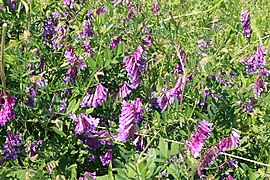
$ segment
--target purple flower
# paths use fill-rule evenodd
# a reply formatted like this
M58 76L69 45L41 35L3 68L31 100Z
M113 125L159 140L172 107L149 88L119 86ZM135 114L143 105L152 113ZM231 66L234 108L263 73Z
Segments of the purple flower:
M117 46L121 41L120 37L113 39L111 43L110 44L110 50L111 50L117 47Z
M77 117L74 115L69 115L69 118L73 119L76 123L76 126L74 130L75 134L82 134L88 132L95 132L99 122L99 118L94 118L89 115L82 113Z
M263 87L262 89L261 84L266 90L267 92L267 88L268 82L263 81L262 78L259 77L253 86L254 96L255 98L259 98L261 93L263 92Z
M17 158L20 152L20 150L19 146L21 145L22 135L20 134L14 134L13 132L9 131L8 130L6 140L2 149L3 156L8 160L13 160Z
M227 137L223 139L219 142L217 146L219 150L219 151L223 152L229 149L237 147L239 142L240 142L240 134L239 136L240 131L233 128L231 132L231 133L230 137Z
M36 142L31 142L27 148L26 151L28 152L29 156L33 157L34 156L36 155L36 148L38 148L41 144L42 146L42 140L39 140L39 141L35 143Z
M84 40L86 41L82 41L82 46L85 48L85 52L89 54L89 55L93 55L94 54L92 50L91 45L89 40Z
M180 57L179 62L175 68L174 73L175 76L182 73L183 72L183 68L185 67L183 67L185 63L183 62L185 62L187 58L185 53L183 49L179 46L178 47L178 52L180 55Z
M98 16L102 13L103 14L107 13L106 12L106 8L102 6L102 7L99 8L96 12Z
M68 83L71 78L71 83L74 84L76 84L76 79L78 72L76 64L75 64L71 66L70 66L67 71L66 74L66 76L64 80L64 81L67 85Z
M35 106L35 102L36 100L35 96L37 95L37 92L33 87L29 88L31 87L26 87L26 94L27 92L30 96L31 97L26 97L25 102L24 100L25 105L33 107Z
M8 122L14 119L16 114L16 111L15 113L14 109L17 104L17 101L15 97L11 96L8 96L4 97L4 95L1 91L0 94L0 124L1 126L5 126L7 122ZM6 95L8 95L11 93L7 91L6 90Z
M86 172L88 171L84 172L84 174L87 176L84 177L79 177L79 180L88 180L88 178L87 177L91 178L92 179L96 179L96 172Z
M249 38L251 34L250 18L250 13L247 11L246 11L241 14L241 18L242 26L244 30L245 36Z
M52 20L50 19L47 20L47 21L43 23L42 32L43 37L49 40L53 37L54 31L54 24Z
M72 46L67 46L67 50L65 51L65 55L64 55L67 60L67 61L70 65L73 64L76 59L76 56L72 48L70 47Z
M139 45L135 52L134 52L132 56L129 56L124 58L126 70L128 75L129 75L131 83L137 82L139 78L140 80L140 74L142 71L144 67L145 63L143 60L143 55L144 49Z
M110 148L105 154L100 156L100 160L101 160L103 166L108 166L113 159L113 156L112 151Z
M156 15L160 9L160 2L154 4L153 13L154 14Z
M190 139L188 140L186 144L189 149L195 158L197 157L202 149L205 142L203 141L207 139L207 137L212 133L212 129L213 123L209 123L208 121L203 121L199 123L198 128L195 132L195 133L191 135Z
M54 34L52 42L54 49L58 50L62 48L64 43L66 40L66 35L65 37L66 31L66 29L60 22L55 28ZM72 50L68 45L68 49L72 51ZM66 53L65 56L66 58ZM67 51L66 52L67 54ZM68 54L67 55L68 57Z
M198 174L200 177L204 177L204 174L202 172L202 168L207 169L209 164L212 164L216 157L218 156L216 147L212 147L208 149L203 155L200 160L200 162L197 170Z
M52 13L55 21L56 20L61 16L59 15L61 15L58 11L54 11L56 12Z
M236 180L230 175L225 179L228 180Z
M118 94L119 98L124 98L128 96L131 92L131 88L129 84L126 82L125 82L123 86L119 89L119 93Z
M141 135L139 135L134 139L133 144L136 145L136 149L140 151L143 151L144 150L146 146L145 145L145 137Z
M252 56L243 61L243 62L246 66L246 72L249 73L254 73L258 70L260 69L264 69L265 67L266 62L265 58L266 54L265 49L267 48L261 45L257 47L257 49L256 53L253 53Z
M140 100L139 98L134 101L132 101L129 103L124 100L122 103L122 107L121 112L119 123L118 135L117 140L120 141L125 142L132 136L133 136L136 131L136 124L138 124L143 117L143 108L142 110L143 105Z
M94 32L91 24L89 18L88 20L84 20L82 25L82 29L81 36L84 37L89 36L87 37L92 37L94 36Z
M89 10L87 13L88 18L90 19L94 19L94 15L93 11Z
M80 107L96 107L103 104L103 102L107 99L108 93L108 89L105 87L100 83L96 86L96 89L94 94L89 94L88 91L86 95L83 99L80 105L82 106Z
M230 72L230 76L233 77L237 76L236 75L236 73L234 72Z
M74 4L75 0L63 0L62 4L65 6L69 6L71 8L75 7L74 6Z
M145 36L145 39L143 41L144 44L148 46L152 46L153 44L153 37L149 35Z
M158 97L157 102L159 105L160 109L162 109L161 112L164 112L169 104L172 105L176 97L178 101L180 101L182 97L182 91L184 87L183 86L183 77L179 77L176 83L172 89L168 90L168 88L163 88L160 96Z
M84 139L81 139L80 141L85 144L92 150L96 150L100 145L100 144L99 140L95 137L94 138L91 134L90 136Z

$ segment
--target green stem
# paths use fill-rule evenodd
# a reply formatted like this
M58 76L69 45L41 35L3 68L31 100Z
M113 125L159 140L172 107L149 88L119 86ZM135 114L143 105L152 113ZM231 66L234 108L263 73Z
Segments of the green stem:
M1 48L1 60L0 69L0 73L2 84L5 88L6 86L6 80L4 68L4 54L5 44L5 40L7 28L7 23L5 23L3 24L2 33ZM3 91L5 95L5 90L3 90Z

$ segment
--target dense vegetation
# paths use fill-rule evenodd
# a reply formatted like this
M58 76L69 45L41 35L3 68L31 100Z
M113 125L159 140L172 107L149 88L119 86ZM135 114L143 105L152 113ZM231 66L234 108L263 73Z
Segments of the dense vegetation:
M241 0L188 1L158 0L116 0L112 1L76 0L0 0L1 51L0 75L1 79L0 94L0 179L155 179L270 179L270 102L269 83L270 1Z

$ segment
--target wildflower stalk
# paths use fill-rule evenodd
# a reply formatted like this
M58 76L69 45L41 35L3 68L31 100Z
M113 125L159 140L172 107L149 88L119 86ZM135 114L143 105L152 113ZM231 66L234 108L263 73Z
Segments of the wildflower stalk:
M4 87L6 87L6 80L4 68L4 55L5 43L5 39L7 27L7 23L4 23L2 27L2 32L1 47L1 58L0 69L0 73L2 85ZM3 90L3 91L5 95L5 90Z
M242 157L230 154L224 152L220 152L218 153L226 156L229 156L234 158L239 159L250 162L264 166L269 167L270 167L270 164L267 164L256 161Z

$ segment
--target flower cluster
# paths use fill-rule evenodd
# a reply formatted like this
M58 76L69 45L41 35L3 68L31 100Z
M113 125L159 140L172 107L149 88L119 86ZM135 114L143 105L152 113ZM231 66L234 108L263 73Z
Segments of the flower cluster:
M252 56L244 60L243 62L246 66L246 72L249 73L254 73L258 71L259 70L263 70L265 67L266 62L265 58L266 54L265 49L267 48L261 45L257 47L257 49L256 53L253 53Z
M112 160L113 159L113 155L112 150L108 149L110 150L106 150L108 151L103 155L100 156L100 160L101 160L103 166L108 166Z
M0 124L1 126L5 126L7 122L13 120L16 114L14 110L15 106L17 105L17 101L15 97L11 96L7 96L11 93L6 91L6 97L3 92L0 92Z
M202 168L207 169L209 164L213 164L214 161L217 156L218 156L216 147L212 147L208 149L201 158L200 161L197 171L199 176L201 177L205 177L204 176L202 172Z
M230 136L231 137L227 137L221 140L217 145L218 148L220 152L223 152L229 149L237 147L239 142L240 142L240 137L239 135L240 131L233 128Z
M20 147L22 138L21 134L14 134L13 132L9 131L8 130L6 140L2 149L3 156L8 160L13 160L17 158L20 152Z
M156 3L155 2L153 10L153 14L156 14L154 15L158 14L158 12L160 9L160 2Z
M143 117L143 108L142 110L143 105L140 100L139 98L135 100L130 102L130 103L125 101L125 99L122 103L122 108L119 123L118 135L117 140L119 141L126 142L136 131L136 124L138 124Z
M161 95L157 95L159 96L154 98L157 98L157 102L161 110L161 112L164 112L170 103L170 105L172 105L176 97L177 100L180 101L182 97L182 94L184 86L184 82L183 82L185 78L182 76L183 77L179 77L176 83L172 89L164 88L162 90Z
M246 11L241 14L241 18L242 26L244 30L245 36L249 38L251 34L250 18L250 13L247 11Z
M141 73L144 67L145 63L143 60L143 54L144 50L142 46L140 45L139 45L135 52L134 52L132 56L126 56L124 60L127 73L129 75L129 79L134 86L136 88L139 83L140 83L141 79Z
M197 170L198 174L200 177L204 177L204 174L202 173L202 169L207 169L209 164L212 164L218 155L219 152L223 152L229 149L237 147L239 142L240 142L240 137L239 135L240 131L233 128L231 132L231 133L230 137L227 137L221 140L217 145L210 148L204 153L200 160L200 162ZM232 165L236 165L235 164L234 162L228 162L231 163Z
M28 152L29 156L33 157L34 156L37 154L36 151L36 149L42 145L42 140L37 141L39 142L31 142L28 147L27 146L26 152Z
M95 94L94 92L94 94L90 94L88 91L87 93L83 99L80 105L82 106L80 107L96 107L103 104L103 102L107 99L108 93L108 89L105 87L100 83L96 86Z
M91 132L95 132L99 122L99 118L94 118L89 115L82 113L77 117L73 114L69 115L69 118L73 119L76 123L76 126L74 130L75 134L81 134Z
M266 49L267 48L261 45L257 47L257 49L256 53L253 53L252 56L243 61L243 62L246 66L246 72L249 73L257 73L257 79L253 86L254 96L255 98L259 98L261 93L263 92L263 86L267 91L267 87L268 83L262 80L264 79L261 78L269 76L270 72L266 67L266 59L265 61L266 53L265 51Z
M180 56L179 62L180 61L177 65L174 70L174 75L176 76L182 73L183 72L184 64L185 64L184 62L186 61L187 57L183 49L179 46L178 48L178 52Z
M211 134L212 130L213 123L209 123L208 121L203 121L199 123L198 128L194 133L195 134L192 134L190 138L187 142L187 146L195 158L198 156L202 149L205 142L204 142L207 138Z

